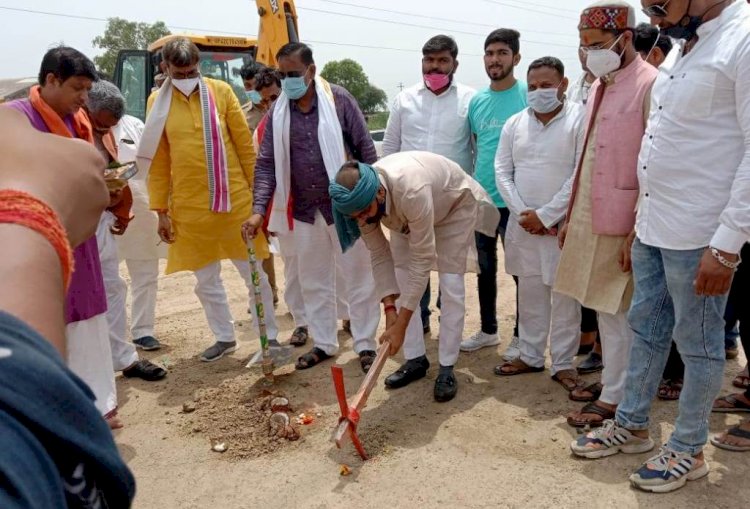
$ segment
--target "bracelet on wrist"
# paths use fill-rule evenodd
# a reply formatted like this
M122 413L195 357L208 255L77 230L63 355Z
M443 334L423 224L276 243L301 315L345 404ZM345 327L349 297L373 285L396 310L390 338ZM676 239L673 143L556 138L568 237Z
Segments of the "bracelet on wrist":
M69 287L74 265L73 251L71 247L65 230L56 212L44 202L30 194L23 191L5 189L0 191L0 223L14 224L26 227L40 234L50 243L57 253L61 264L64 289L66 293Z
M386 304L388 305L384 305L384 313L388 313L389 310L395 312L397 312L397 307L393 304Z
M710 251L714 259L718 261L722 265L727 268L734 270L736 270L742 261L742 260L738 253L738 259L734 262L731 261L724 257L718 249L711 247Z

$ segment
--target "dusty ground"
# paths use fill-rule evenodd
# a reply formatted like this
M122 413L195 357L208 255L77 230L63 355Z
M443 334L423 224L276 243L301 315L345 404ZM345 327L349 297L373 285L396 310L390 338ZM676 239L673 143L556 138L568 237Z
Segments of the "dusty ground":
M526 507L744 507L750 497L746 476L750 468L750 453L731 453L708 446L706 452L712 470L710 476L670 495L648 495L631 489L626 478L648 455L620 456L595 462L572 459L567 445L577 434L565 424L563 416L576 406L546 372L501 380L491 372L512 333L512 280L502 274L499 307L503 344L498 348L462 355L457 366L460 387L456 400L440 405L431 398L436 369L426 379L398 391L388 392L379 384L362 416L360 434L373 459L363 464L350 446L339 451L329 441L339 413L330 379L330 362L303 373L286 367L273 389L287 395L295 411L315 416L313 424L302 427L299 442L269 441L261 411L254 405L265 389L260 373L244 369L244 362L257 348L257 336L246 319L247 294L233 267L225 267L224 276L237 325L242 348L230 357L208 364L198 361L197 355L213 341L199 303L192 291L194 281L190 273L161 278L157 314L157 335L167 347L146 356L169 367L170 375L157 384L118 378L121 416L126 425L115 437L138 482L137 508L317 508L340 507L382 508L401 507ZM334 361L344 367L348 391L353 394L363 377L346 334L339 333L343 353ZM652 431L657 442L667 439L676 411L676 403L657 402L654 406ZM474 277L467 277L467 335L478 328L478 308ZM740 421L737 415L712 415L712 434ZM284 340L293 326L282 301L277 312ZM730 390L730 378L742 367L739 361L729 361L724 390ZM437 341L428 337L428 357L437 360ZM225 442L229 450L222 454L210 450L214 442ZM396 368L401 358L387 361L385 374ZM339 476L340 464L351 467L351 476ZM192 402L197 409L187 414L182 411L185 402ZM437 330L437 314L433 314L433 330Z

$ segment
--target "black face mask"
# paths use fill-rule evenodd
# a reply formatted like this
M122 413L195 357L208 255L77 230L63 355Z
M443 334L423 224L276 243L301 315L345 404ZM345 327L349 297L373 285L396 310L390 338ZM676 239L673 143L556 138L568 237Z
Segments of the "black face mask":
M374 224L378 223L385 214L385 210L386 208L385 204L385 200L377 202L377 207L378 209L376 215L367 219L365 222L368 224Z
M665 29L661 29L661 33L676 39L682 39L689 41L695 37L697 33L697 29L704 23L703 18L711 9L722 3L722 0L708 7L704 13L699 16L690 16L686 13L677 25ZM692 0L688 4L687 8L689 12Z
M661 29L661 33L662 33L672 38L679 39L684 39L688 41L695 37L697 30L703 23L703 16L684 16L679 24L665 29Z

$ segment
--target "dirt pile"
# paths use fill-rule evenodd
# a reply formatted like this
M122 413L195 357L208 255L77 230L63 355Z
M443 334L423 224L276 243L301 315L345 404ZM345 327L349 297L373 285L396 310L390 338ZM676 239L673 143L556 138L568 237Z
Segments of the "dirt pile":
M215 446L222 444L226 446L222 456L229 459L241 459L254 458L272 453L283 448L297 447L299 442L304 440L304 434L312 429L298 424L294 406L281 391L258 390L250 387L249 377L242 377L225 381L217 387L197 390L193 401L183 404L181 432L194 438L202 437L206 442L208 452ZM287 414L288 420L280 428L279 423ZM288 403L282 409L278 404L280 400Z

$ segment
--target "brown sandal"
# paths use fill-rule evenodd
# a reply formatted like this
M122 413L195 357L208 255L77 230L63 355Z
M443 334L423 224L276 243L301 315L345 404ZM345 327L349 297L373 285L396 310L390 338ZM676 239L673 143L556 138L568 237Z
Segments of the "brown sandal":
M600 396L603 389L603 385L599 382L597 382L584 387L578 387L571 391L569 395L569 399L573 401L580 402L590 402L598 400L599 396ZM591 394L591 396L579 396L575 394L580 390L582 392L587 392Z
M660 384L657 395L658 399L665 401L670 401L679 400L683 385L683 379L664 379Z
M591 414L600 416L603 419L599 420L586 419L578 420L571 416L567 416L567 422L571 427L580 428L590 427L593 428L602 426L604 421L606 420L615 418L615 411L598 405L596 400L587 404L578 412L579 416L586 414Z
M573 369L566 370L562 370L552 375L551 379L559 384L569 392L571 392L582 385L581 379L578 375L577 371Z
M544 372L544 367L533 367L528 365L519 358L518 358L500 365L496 366L493 371L496 376L513 376L528 373ZM511 368L513 371L504 371L503 368Z

